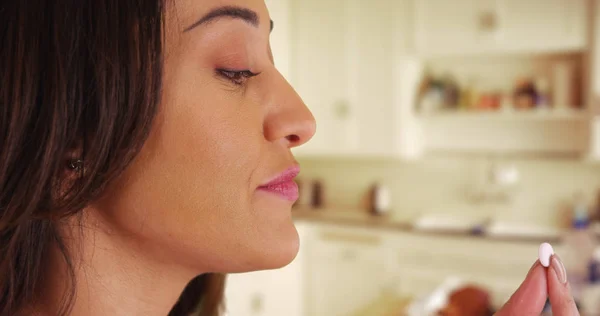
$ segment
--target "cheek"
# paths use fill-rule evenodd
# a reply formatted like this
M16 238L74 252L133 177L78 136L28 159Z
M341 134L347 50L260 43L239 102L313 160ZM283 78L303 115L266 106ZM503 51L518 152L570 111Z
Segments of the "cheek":
M193 239L207 227L219 231L237 228L236 221L248 221L251 216L253 188L257 181L252 176L259 167L263 150L262 121L258 106L238 105L231 101L237 97L210 87L216 83L203 83L200 89L187 89L185 83L174 89L166 85L160 112L156 119L152 132L139 156L122 178L120 188L114 193L123 204L115 213L122 225L131 225L143 218L145 228L151 230L137 233L149 234L176 235L178 239ZM133 225L132 230L139 229Z
M163 121L156 136L158 140L160 157L156 159L157 168L169 173L181 196L174 195L181 210L200 209L211 209L218 208L224 222L229 219L223 216L229 209L238 213L240 208L248 208L251 197L254 171L259 167L263 145L262 120L259 107L246 104L237 104L240 97L223 91L221 87L214 87L221 84L212 79L192 89L185 89L185 85L178 87L173 98L165 98L163 105Z

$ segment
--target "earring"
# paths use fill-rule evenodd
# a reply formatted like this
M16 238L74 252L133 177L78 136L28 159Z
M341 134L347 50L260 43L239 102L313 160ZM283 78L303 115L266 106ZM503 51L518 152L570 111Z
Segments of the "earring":
M69 161L67 167L72 170L75 171L79 171L82 169L83 165L83 160L79 159L73 159Z

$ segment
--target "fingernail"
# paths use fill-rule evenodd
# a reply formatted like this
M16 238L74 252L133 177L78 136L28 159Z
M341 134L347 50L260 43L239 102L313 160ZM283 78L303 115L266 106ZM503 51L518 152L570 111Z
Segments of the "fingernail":
M552 255L551 264L552 269L556 275L560 283L565 284L567 283L567 279L566 270L562 262L558 256L556 255Z

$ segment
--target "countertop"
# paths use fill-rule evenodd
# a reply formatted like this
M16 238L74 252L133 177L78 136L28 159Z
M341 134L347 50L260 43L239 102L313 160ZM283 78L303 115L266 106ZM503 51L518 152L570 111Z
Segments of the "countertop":
M436 236L483 239L493 241L502 241L519 242L538 243L545 242L556 243L560 241L561 231L550 229L546 231L531 233L518 233L492 234L486 233L487 226L482 226L472 230L442 229L435 228L427 229L416 228L410 219L395 217L388 215L372 215L366 211L362 210L353 210L349 209L345 210L330 208L317 209L301 208L294 208L292 212L294 220L299 221L363 227L386 230L406 232Z
M401 316L408 315L407 309L412 301L407 298L402 298L386 295L384 295L378 299L354 314L352 316Z

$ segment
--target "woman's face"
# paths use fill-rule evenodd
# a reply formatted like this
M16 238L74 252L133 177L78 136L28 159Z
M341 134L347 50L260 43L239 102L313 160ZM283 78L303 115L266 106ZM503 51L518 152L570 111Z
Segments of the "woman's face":
M275 68L269 44L271 24L269 14L263 0L167 0L164 80L160 110L149 138L140 154L129 168L107 191L104 199L92 206L112 231L122 233L145 254L170 265L181 265L202 272L237 272L281 267L294 259L298 249L298 236L291 218L291 209L297 190L290 182L265 188L266 184L287 170L293 177L297 164L290 149L309 140L316 130L312 115L292 88Z

